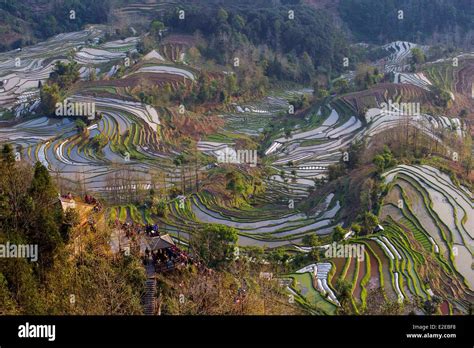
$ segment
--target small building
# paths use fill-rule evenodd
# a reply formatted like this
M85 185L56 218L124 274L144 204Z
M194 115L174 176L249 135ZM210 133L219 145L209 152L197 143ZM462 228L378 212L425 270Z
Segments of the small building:
M65 211L68 209L75 209L76 207L76 203L74 199L73 198L65 197L61 197L63 196L59 197L59 200L61 204L63 211Z
M171 247L176 245L169 234L164 234L166 235L156 237L151 239L149 243L150 249L152 251L160 250L165 249L171 248Z

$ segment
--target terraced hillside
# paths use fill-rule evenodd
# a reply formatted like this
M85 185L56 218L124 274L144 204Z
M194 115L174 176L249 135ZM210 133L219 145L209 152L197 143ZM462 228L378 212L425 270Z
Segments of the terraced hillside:
M130 67L129 71L121 78L112 78L120 66L124 67L125 60L136 48L139 38L135 37L98 43L104 36L103 28L92 26L82 32L61 34L41 44L26 48L22 51L8 52L0 56L1 70L4 74L0 97L4 108L15 108L17 119L2 124L0 142L13 141L21 150L22 157L32 162L39 161L53 172L61 172L64 179L72 183L80 181L82 186L106 195L118 187L125 188L131 185L145 189L150 187L151 173L158 170L166 173L169 185L183 178L187 179L195 175L194 171L183 175L172 162L173 152L164 146L163 138L168 137L168 131L161 128L160 118L179 117L176 109L162 108L158 109L136 100L136 96L131 92L136 86L140 86L145 78L157 87L167 85L175 89L181 85L188 86L192 84L196 70L169 62L158 54L150 54L144 57L143 61ZM85 81L76 85L67 98L68 102L94 104L97 117L89 123L87 129L80 132L76 129L72 118L40 118L24 121L20 116L22 110L32 112L38 107L39 84L47 79L56 61L66 59L71 50L75 53L73 58L79 65L82 79L87 80L91 69L96 69L97 81ZM99 148L93 142L101 136L107 140L107 145ZM185 117L191 112L187 111L181 117ZM21 61L19 68L14 64Z
M450 92L455 109L472 105L474 71L471 59L464 57L456 70L443 61L425 64L419 71L409 72L413 47L426 51L427 47L399 40L382 46L388 56L372 64L391 77L362 91L351 85L348 94L327 89L321 98L308 86L275 84L257 96L236 93L239 70L210 61L199 65L199 48L205 53L201 37L177 32L160 31L152 47L144 48L151 34L109 39L103 26L90 26L81 31L58 35L43 43L15 51L0 54L0 113L12 116L0 122L0 143L13 143L20 158L31 163L40 162L63 184L62 188L82 194L90 193L107 203L106 216L110 223L156 225L182 246L187 246L209 224L225 225L237 231L239 248L261 247L266 258L281 251L289 254L287 260L280 261L282 282L298 303L314 314L337 314L349 305L351 313L368 314L372 293L381 291L386 302L405 304L405 312L426 313L425 304L440 300L442 314L466 314L474 298L474 206L472 192L454 175L469 167L467 157L460 163L451 156L457 145L470 144L469 115L435 105L436 87ZM62 94L70 103L93 104L95 112L87 121L59 115L47 117L41 114L39 92L57 62L77 62L81 79ZM403 131L408 145L409 129L427 139L435 146L401 155L400 165L380 163L369 151L377 151L378 141L394 130ZM353 173L348 170L328 184L335 167L344 166L351 146L362 144L366 158L357 173L367 174L357 199L367 195L368 207L355 207L349 198L351 178L339 178ZM165 8L175 6L174 2L151 1L146 3L131 3L117 10L115 16L129 25L146 16L146 22L161 15ZM356 232L347 210L377 213L377 223L368 230ZM329 255L332 240L362 252L356 257ZM221 156L241 150L255 152L255 162L223 161ZM455 170L449 175L423 163L439 163L446 160ZM306 267L293 267L301 256L314 257ZM310 236L317 236L318 245L308 246ZM244 76L244 87L248 85L255 74ZM348 296L341 296L343 283L348 284ZM403 103L416 103L418 108L405 108ZM256 65L255 71L263 74L264 68ZM295 112L298 100L302 106Z
M110 78L116 72L117 64L123 64L128 53L136 51L137 37L130 37L123 40L114 40L100 45L101 40L105 34L104 26L89 26L84 31L61 34L55 36L48 40L33 46L26 47L21 50L12 51L0 54L0 79L3 83L0 89L0 107L3 109L28 103L30 111L34 110L35 103L38 99L40 84L46 81L53 70L56 62L61 61L66 62L71 56L80 66L81 78L88 79L91 70L95 69L96 75L105 74Z
M379 218L382 222L383 230L367 237L349 237L344 244L353 247L362 244L364 252L362 260L356 257L342 258L329 258L330 269L327 284L334 292L338 281L342 279L350 283L352 298L352 306L356 312L363 313L367 306L369 292L381 288L388 299L402 303L421 303L435 297L441 298L441 312L445 314L466 312L473 300L474 292L472 221L474 210L474 201L472 195L466 188L454 185L447 175L430 166L407 166L403 165L384 173L385 180L391 187L382 207ZM325 278L310 267L297 272L312 278L314 283L322 284ZM318 308L326 307L316 295L309 299L307 294L301 299L306 304ZM329 290L321 286L317 287L322 297ZM301 289L296 295L302 296ZM302 276L294 274L295 279ZM308 292L305 288L303 295Z

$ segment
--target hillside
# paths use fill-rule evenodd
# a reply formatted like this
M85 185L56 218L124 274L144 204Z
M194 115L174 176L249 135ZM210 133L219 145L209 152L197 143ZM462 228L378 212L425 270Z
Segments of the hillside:
M267 315L272 314L358 315L471 315L474 298L474 209L473 192L474 50L468 48L471 28L469 3L438 0L429 8L425 0L381 1L216 0L202 1L55 1L56 6L39 1L3 3L9 18L5 25L17 29L8 37L34 41L0 54L0 241L37 245L42 253L39 261L0 259L0 313L15 314ZM404 8L403 19L394 19L398 4ZM78 296L73 307L65 294ZM70 6L75 6L74 18L69 17Z

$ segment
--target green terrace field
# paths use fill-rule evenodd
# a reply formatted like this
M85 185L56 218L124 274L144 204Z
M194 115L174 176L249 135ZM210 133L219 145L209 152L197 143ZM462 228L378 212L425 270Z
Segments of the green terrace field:
M311 218L302 213L290 209L286 206L264 205L247 209L230 210L220 206L218 202L214 201L211 195L202 193L187 197L184 207L180 207L179 201L175 201L169 204L169 215L164 219L159 219L171 230L175 229L190 234L203 223L218 223L237 228L239 232L239 244L244 246L251 245L256 245L272 247L299 242L304 235L311 233L326 234L331 232L333 224L330 218L319 217Z
M157 224L160 232L170 234L176 243L189 248L192 239L214 223L227 226L237 230L239 248L262 247L264 267L275 253L284 252L288 260L270 264L283 272L277 275L290 296L310 314L338 315L349 302L350 313L367 314L376 292L380 291L385 302L403 304L403 313L423 314L426 303L441 302L439 314L466 314L474 301L474 200L468 182L468 159L448 160L455 148L470 144L469 116L474 68L470 59L463 59L456 68L447 60L423 64L411 64L413 52L426 52L428 47L400 40L381 46L387 56L376 62L364 62L383 72L364 89L348 80L347 93L337 94L332 86L333 75L354 76L358 71L342 72L313 62L307 79L302 77L308 65L298 56L316 55L317 49L296 54L260 46L242 36L223 34L207 43L204 32L187 33L197 19L185 22L180 30L163 29L161 21L152 24L162 29L143 33L144 28L167 9L177 10L177 1L127 3L112 13L133 34L112 36L105 26L87 26L81 31L57 35L40 44L0 54L0 109L9 108L8 119L0 121L0 143L12 143L23 161L43 164L57 181L61 194L71 191L79 197L90 193L104 204L108 225L117 235L121 224L146 225ZM96 112L89 120L84 114L65 117L44 111L47 88L43 84L53 80L56 62L65 62L69 56L75 80L50 97L77 103L92 103ZM239 38L231 53L248 54L239 50L240 44L251 45L248 55L264 57L267 61L240 71L206 56L218 54L214 40L232 41ZM436 106L434 86L453 93L456 112ZM274 65L291 68L306 84L280 81ZM394 160L385 162L385 133L404 143L405 149L388 153ZM404 112L401 107L383 108L388 101L421 103L424 112ZM222 159L224 155L241 150L256 153L255 163ZM361 251L361 255L328 255L332 242ZM357 146L358 163L349 164L345 156ZM376 228L367 225L368 211L377 215ZM349 285L348 296L341 296L340 281ZM241 20L232 16L224 32ZM429 139L429 150L416 142ZM231 8L248 8L250 2L239 7L236 1ZM450 174L441 171L440 157ZM355 222L360 225L361 233L353 232ZM262 74L262 85L252 83ZM15 66L16 57L21 57L22 66ZM308 242L310 236L317 236L315 244ZM257 17L246 25L254 27ZM313 94L312 87L324 89ZM226 17L221 10L219 22ZM468 114L457 112L466 107Z
M453 65L453 63L447 62L448 63L431 64L427 66L424 72L433 84L448 91L454 91L454 81L456 76L455 73L456 69Z
M473 257L471 219L474 210L472 196L466 188L454 185L447 175L430 166L409 166L401 165L384 174L385 180L391 186L378 216L384 230L365 236L354 236L340 243L349 247L363 246L363 258L353 256L324 258L332 265L327 277L329 286L333 289L337 289L337 282L342 279L351 284L352 304L354 313L364 313L367 307L368 295L380 288L387 300L401 302L408 306L430 300L435 296L442 300L442 314L465 313L473 300L474 294L472 289L473 271L471 266ZM290 289L299 296L299 300L329 314L326 301L321 302L322 289L316 290L312 285L320 278L307 270L303 269L304 274L296 273L289 276L292 280ZM313 291L319 292L319 296L314 295Z
M289 286L292 291L291 293L295 295L295 300L303 305L303 306L308 307L312 310L316 310L318 314L334 315L336 310L336 306L324 298L319 291L316 290L313 283L313 279L309 273L297 274L299 273L294 273L286 276L291 280L291 284Z

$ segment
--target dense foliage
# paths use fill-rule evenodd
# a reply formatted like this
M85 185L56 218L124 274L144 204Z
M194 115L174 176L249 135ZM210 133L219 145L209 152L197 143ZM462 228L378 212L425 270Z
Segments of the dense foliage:
M384 43L395 40L405 40L417 42L430 38L433 34L438 33L448 34L454 36L455 31L466 32L473 29L474 17L474 8L472 0L439 0L435 1L431 0L341 0L339 8L340 14L344 21L348 24L349 28L358 39L371 42Z
M13 31L18 31L23 29L20 23L24 22L31 26L34 38L40 39L44 39L59 33L81 30L85 24L91 24L106 23L110 8L110 0L104 0L99 1L89 0L65 0L52 2L48 0L36 0L32 1L16 0L0 1L0 17L4 23L9 25ZM0 50L4 50L21 47L26 44L30 44L29 39L23 36L9 46L4 44L0 43ZM74 11L73 16L71 11Z
M38 162L33 168L24 162L15 160L15 155L11 146L5 145L0 155L0 243L3 247L14 244L19 247L26 245L37 246L37 259L6 257L0 258L0 314L141 314L140 298L144 279L144 270L136 257L108 257L108 231L103 228L92 233L85 230L80 231L80 238L75 234L75 228L79 228L79 216L75 210L67 210L64 214L58 199L58 192L48 170Z
M271 77L282 78L308 82L316 69L324 72L343 71L343 57L348 57L348 47L343 35L335 26L324 12L317 11L305 5L300 5L242 9L238 8L222 8L202 4L191 7L183 7L185 15L184 19L180 19L177 11L168 13L165 19L165 25L176 32L194 33L198 32L208 39L209 45L203 49L203 55L209 59L213 59L220 64L231 64L236 52L243 47L253 45L261 48L258 56L253 58L264 66L266 74Z

